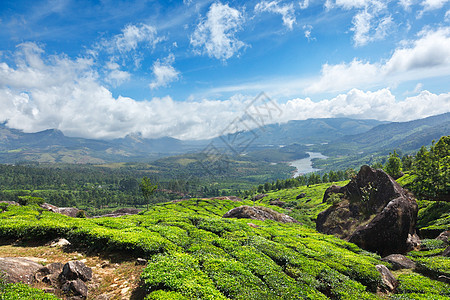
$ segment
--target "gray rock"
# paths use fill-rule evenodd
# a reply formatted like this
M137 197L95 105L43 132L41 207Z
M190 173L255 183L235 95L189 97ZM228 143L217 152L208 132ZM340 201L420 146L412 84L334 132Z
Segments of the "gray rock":
M88 288L84 282L80 279L75 279L77 280L66 281L66 282L62 284L61 288L63 292L70 295L79 296L85 299L88 295Z
M76 217L78 212L80 211L79 209L71 207L62 207L64 208L59 208L57 212L58 213L69 216L70 217Z
M58 278L60 273L61 273L63 268L63 264L58 262L59 263L52 263L45 266L41 268L35 273L34 277L36 281L45 283L53 286L57 286L59 282Z
M79 261L70 261L64 265L62 271L60 275L60 280L63 281L69 281L73 280L80 279L83 281L88 281L92 279L92 269L86 266L83 262Z
M233 209L224 214L222 218L244 218L260 220L264 221L265 220L273 220L284 223L298 223L298 221L293 218L289 216L275 211L269 208L265 207L259 207L257 206L253 207L244 205Z
M274 200L272 200L268 203L271 205L282 207L284 207L284 206L286 203L282 201L278 200L280 199L278 198Z
M300 194L296 196L296 200L306 197L306 194L304 193L300 193Z
M0 271L3 271L5 274L5 279L7 283L13 283L22 282L26 284L31 284L34 280L34 276L35 272L42 268L42 265L30 260L22 258L8 257L0 257Z
M49 246L52 247L66 247L71 245L71 243L67 240L63 238L59 238L59 239L54 240L50 242Z
M383 284L381 288L385 292L393 292L395 291L397 286L398 286L398 282L393 275L386 266L382 265L376 265L376 268L381 275L382 280L382 284Z
M382 261L388 262L392 265L392 269L394 270L405 269L413 269L416 267L416 263L403 255L399 254L392 254L382 258Z
M444 231L440 233L438 237L436 237L437 240L441 240L442 241L447 245L449 244L450 230L446 230L448 231Z
M262 199L263 198L267 196L267 194L259 194L255 196L253 196L251 200L253 201L257 201Z

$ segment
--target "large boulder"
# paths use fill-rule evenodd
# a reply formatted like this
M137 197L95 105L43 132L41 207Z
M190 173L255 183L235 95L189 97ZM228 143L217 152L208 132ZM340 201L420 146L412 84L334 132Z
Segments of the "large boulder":
M338 192L343 194L343 200L339 203L320 213L316 221L316 228L320 233L333 234L356 244L364 249L378 253L383 256L395 253L404 253L417 247L418 240L415 230L415 226L417 218L418 206L414 198L384 171L372 169L368 166L363 166L355 178L342 188L334 187L324 194Z
M78 212L80 211L79 209L71 207L63 207L61 208L51 204L45 203L44 203L39 206L42 208L52 212L66 215L72 217L76 217Z
M0 270L5 274L5 278L6 282L11 283L24 282L22 283L31 284L34 280L34 273L40 269L42 265L28 259L23 258L7 257L0 257Z
M261 207L257 206L253 207L245 205L232 209L222 216L225 218L243 218L260 220L264 221L265 220L272 220L284 223L298 223L298 221L291 217L287 215L277 212L276 211L266 207Z

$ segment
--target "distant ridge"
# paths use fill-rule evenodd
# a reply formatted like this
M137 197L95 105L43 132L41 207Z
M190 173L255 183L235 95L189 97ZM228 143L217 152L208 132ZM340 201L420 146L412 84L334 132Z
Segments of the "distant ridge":
M374 150L401 148L407 150L418 148L422 145L430 144L432 140L450 132L450 113L440 115L407 122L394 122L388 123L375 120L365 120L345 118L333 118L298 120L280 124L271 124L251 131L239 132L239 138L251 140L250 144L246 151L258 151L262 149L272 149L284 146L293 145L289 152L296 150L309 151L302 147L308 144L316 144L317 150L327 155L348 154L356 149L367 153ZM179 154L200 152L212 142L218 148L230 149L228 142L236 135L226 135L209 140L195 141L184 141L169 137L165 137L154 139L143 138L141 134L130 134L123 138L111 140L101 140L67 137L60 130L50 129L34 133L25 133L19 130L8 128L3 122L0 126L0 163L15 163L19 161L31 161L47 163L90 163L94 164L114 162L148 161ZM259 152L255 160L275 152L271 151ZM277 155L287 156L278 151ZM320 146L323 142L329 144Z

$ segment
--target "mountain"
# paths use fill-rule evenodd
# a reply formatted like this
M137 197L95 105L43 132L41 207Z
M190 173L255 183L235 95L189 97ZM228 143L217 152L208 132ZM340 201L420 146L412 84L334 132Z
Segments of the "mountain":
M370 119L366 120L362 119L338 118L323 118L321 119L293 120L286 123L265 125L259 128L234 134L223 135L213 140L219 144L226 144L230 145L230 141L234 139L238 134L240 140L252 140L251 146L256 147L272 145L287 145L295 143L307 144L324 143L329 142L339 137L361 133L365 132L378 125L388 123Z
M0 124L0 163L14 163L20 161L33 161L53 163L57 162L72 163L100 163L126 161L145 161L154 160L162 157L194 152L200 152L212 142L215 147L228 149L230 140L236 135L227 135L210 140L192 141L184 141L169 137L165 137L154 139L148 139L139 134L130 134L123 138L111 140L97 140L65 136L60 130L50 129L34 133L25 133L19 130L9 128L4 124ZM287 145L297 143L303 144L328 142L333 138L349 133L354 134L366 131L375 126L384 123L374 120L356 120L345 118L337 118L335 119L311 119L300 121L292 121L282 124L271 124L258 129L239 133L239 138L251 138L252 143L250 149L259 151L255 157L266 157L276 152L279 159L287 157L288 148L282 151L271 149L272 145ZM297 157L295 153L289 156Z
M153 160L164 156L185 153L192 150L199 150L198 146L189 146L185 142L175 139L167 137L156 139L146 139L139 135L129 135L124 138L107 141L72 137L65 136L61 131L54 129L50 129L34 133L25 133L19 130L9 128L2 124L0 126L0 163L14 163L20 161L31 161L55 163L55 162L72 163L98 163L124 161L132 161Z
M32 161L52 163L95 163L145 161L151 161L164 157L189 153L201 152L212 144L215 148L227 149L232 154L248 154L250 159L272 162L287 161L305 157L305 151L317 151L329 156L348 155L359 153L370 153L383 150L390 151L394 149L414 150L425 144L430 144L432 139L437 139L450 132L450 113L413 121L388 123L375 120L360 120L345 118L333 118L298 120L280 124L271 124L252 130L225 135L210 140L194 141L184 141L169 137L148 139L139 134L130 134L123 138L111 140L101 140L67 137L60 130L50 129L34 133L25 133L19 130L9 128L4 124L0 124L0 163L15 163L19 161Z
M322 152L326 155L342 155L345 150L347 154L354 153L367 153L391 151L397 149L407 152L418 150L423 145L430 145L433 139L437 141L440 137L450 134L450 112L443 114L406 122L394 122L386 124L382 124L374 127L366 132L353 135L349 135L336 139L327 145L323 146Z

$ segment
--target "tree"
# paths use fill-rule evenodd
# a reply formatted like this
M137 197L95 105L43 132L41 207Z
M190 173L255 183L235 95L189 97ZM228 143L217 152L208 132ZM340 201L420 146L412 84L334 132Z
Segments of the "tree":
M390 153L390 155L386 163L385 167L385 171L391 176L395 179L397 179L402 176L402 164L401 160L395 150L394 149L394 153Z
M157 187L157 185L153 185L148 177L143 177L141 181L139 186L140 186L141 191L144 198L147 202L147 211L148 209L149 201L150 197L156 189Z
M414 186L414 191L423 197L434 200L441 200L450 201L450 136L443 136L437 143L432 145L429 151L423 146L416 155L415 159L413 162L413 171L417 176Z

